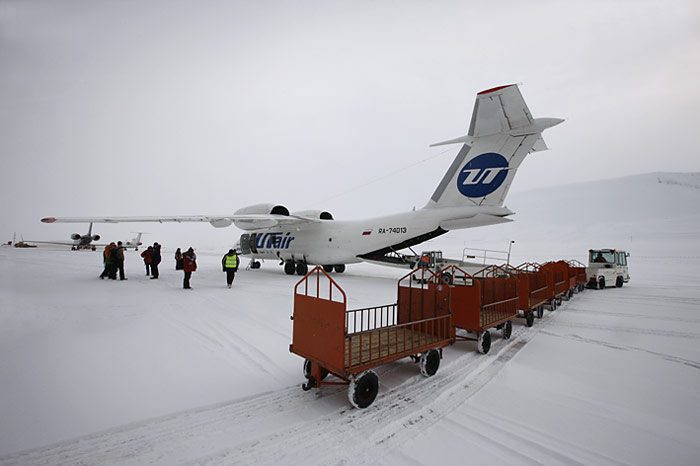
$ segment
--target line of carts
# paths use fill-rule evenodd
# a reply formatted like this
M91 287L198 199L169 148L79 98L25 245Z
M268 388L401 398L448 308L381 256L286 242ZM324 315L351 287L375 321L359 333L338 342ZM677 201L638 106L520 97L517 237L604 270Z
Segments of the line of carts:
M393 304L367 308L348 310L346 292L320 267L316 267L297 283L294 294L293 333L290 351L304 358L305 391L327 385L348 385L348 397L351 404L360 409L373 404L379 385L378 377L372 368L409 356L419 365L421 374L427 377L437 372L444 347L459 341L476 341L478 352L487 354L491 345L491 329L499 330L504 339L510 339L513 319L523 318L528 326L532 326L536 318L541 318L545 309L554 310L565 300L584 289L586 282L586 267L578 261L559 261L542 264L526 263L519 266L489 266L472 275L453 265L435 273L425 267L413 270L398 281L397 301ZM326 379L330 373L336 377Z

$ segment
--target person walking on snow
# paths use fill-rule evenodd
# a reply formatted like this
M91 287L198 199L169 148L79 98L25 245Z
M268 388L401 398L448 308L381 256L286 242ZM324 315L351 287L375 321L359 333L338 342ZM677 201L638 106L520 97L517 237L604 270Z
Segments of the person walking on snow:
M196 254L191 246L183 255L183 268L184 274L183 289L191 289L190 282L191 273L197 269L196 261Z
M161 261L161 247L158 242L154 242L151 253L151 272L152 274L151 279L158 279L159 275L158 265Z
M226 274L228 288L231 288L236 273L238 269L239 261L238 257L234 249L230 249L227 254L223 256L222 261L222 266L223 270Z
M104 269L99 278L103 279L106 277L111 278L111 272L113 261L112 257L113 251L114 243L109 243L111 244L106 245L103 253L103 257Z
M175 268L177 270L182 270L183 268L183 256L180 248L177 248L174 257L176 263Z
M141 257L143 258L146 270L146 276L150 276L151 260L152 246L148 246L147 250L145 250L141 253Z
M119 240L116 247L113 251L115 264L115 268L119 271L120 280L128 280L125 276L124 269L124 250L123 243ZM116 277L116 271L115 274Z

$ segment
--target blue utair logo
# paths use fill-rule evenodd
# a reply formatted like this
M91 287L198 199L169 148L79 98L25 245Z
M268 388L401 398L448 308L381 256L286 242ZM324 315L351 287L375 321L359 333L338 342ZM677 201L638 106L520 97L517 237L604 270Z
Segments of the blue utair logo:
M508 171L508 162L501 154L490 152L479 155L468 162L462 169L457 178L457 186L460 193L467 197L482 197L492 193L500 187L507 177Z

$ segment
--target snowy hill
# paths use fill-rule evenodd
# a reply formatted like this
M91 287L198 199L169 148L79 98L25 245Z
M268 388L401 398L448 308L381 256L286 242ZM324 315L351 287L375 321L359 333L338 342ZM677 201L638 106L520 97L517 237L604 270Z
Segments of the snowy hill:
M453 256L461 255L461 247L474 247L486 249L505 249L509 240L515 240L513 262L532 260L542 261L562 257L584 260L588 248L624 248L636 255L649 256L700 256L700 173L651 173L641 175L510 193L506 201L507 206L516 213L511 223L478 229L450 232L446 238L439 238L432 243L435 248L443 248Z

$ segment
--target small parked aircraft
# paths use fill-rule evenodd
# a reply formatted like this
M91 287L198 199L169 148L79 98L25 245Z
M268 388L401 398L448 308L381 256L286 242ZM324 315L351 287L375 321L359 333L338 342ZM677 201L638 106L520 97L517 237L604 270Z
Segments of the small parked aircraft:
M454 230L509 222L513 212L502 205L518 168L529 153L547 149L541 135L543 131L564 121L556 118L533 118L516 84L488 89L477 94L468 135L436 144L464 144L425 206L418 210L362 220L337 221L329 211L311 210L292 212L283 204L259 204L241 208L232 215L212 216L59 218L50 217L41 220L46 223L65 222L208 222L215 227L235 226L245 231L236 246L242 254L252 258L252 269L260 266L258 259L274 259L279 261L287 274L306 275L309 265L323 265L326 271L344 272L346 264L368 261L377 263L413 267L419 257L402 255L400 251Z
M71 246L71 250L90 250L95 251L99 247L107 245L105 244L92 243L95 241L99 241L101 237L98 235L92 235L92 222L90 222L89 228L87 234L83 235L76 233L71 235L72 242L64 241L29 241L29 243L48 244L68 246ZM124 242L123 247L127 249L132 248L138 251L138 246L142 245L141 240L142 233L137 231L137 236L129 241Z

